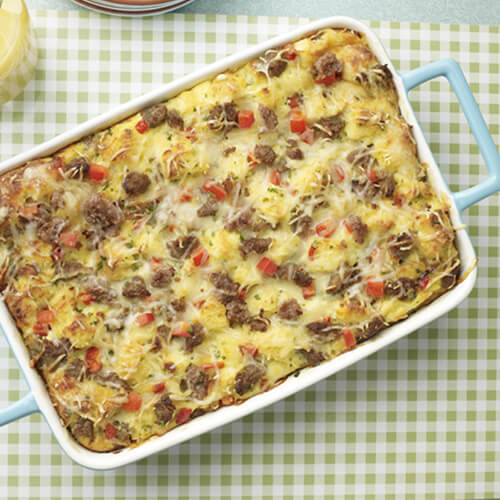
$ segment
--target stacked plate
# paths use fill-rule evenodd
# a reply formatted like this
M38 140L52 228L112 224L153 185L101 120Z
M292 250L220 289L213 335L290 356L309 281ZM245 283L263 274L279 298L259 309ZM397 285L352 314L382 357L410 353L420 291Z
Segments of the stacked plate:
M131 17L137 17L150 16L164 13L175 10L190 3L195 0L71 0L76 4L94 11L111 15Z

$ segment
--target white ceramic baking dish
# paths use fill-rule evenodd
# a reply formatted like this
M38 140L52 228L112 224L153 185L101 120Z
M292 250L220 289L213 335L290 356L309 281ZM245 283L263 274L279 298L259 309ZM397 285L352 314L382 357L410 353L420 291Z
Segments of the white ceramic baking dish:
M29 151L0 164L0 173L16 168L30 160L51 154L63 147L91 133L104 128L154 103L165 100L227 69L237 67L267 50L300 38L312 32L329 27L343 27L356 30L365 34L374 53L383 64L387 64L393 74L403 116L412 126L421 161L429 165L429 177L436 190L449 198L452 220L455 226L461 226L460 211L500 189L500 157L457 62L450 59L442 60L401 75L395 71L381 43L370 29L354 19L345 17L332 17L316 21L222 60L166 85L159 89L89 121ZM239 405L226 407L204 415L176 428L162 436L153 438L136 447L110 453L99 453L88 450L78 444L62 424L52 404L42 378L29 364L29 355L21 336L4 303L0 303L0 326L7 339L30 389L29 393L21 400L0 412L0 425L38 411L42 413L63 450L76 462L88 468L102 470L115 468L139 460L254 412L297 392L339 371L403 337L456 307L472 291L476 278L476 256L466 229L458 229L457 242L462 263L461 280L457 286L408 318L382 331L369 341L361 344L355 349L316 367L302 370L297 377L290 377L278 386ZM458 193L450 192L434 160L409 103L407 92L415 86L437 76L447 77L455 91L477 141L489 172L489 176L483 183Z

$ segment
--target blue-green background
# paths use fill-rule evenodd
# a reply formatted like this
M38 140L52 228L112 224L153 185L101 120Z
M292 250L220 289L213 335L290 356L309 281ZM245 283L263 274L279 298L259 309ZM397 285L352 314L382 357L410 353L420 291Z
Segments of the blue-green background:
M500 25L500 0L317 0L197 0L188 6L178 10L185 13L208 13L262 15L277 15L315 17L322 17L334 15L346 15L362 19L433 22L446 23L488 24ZM79 8L69 0L25 0L29 8L58 9L75 9Z

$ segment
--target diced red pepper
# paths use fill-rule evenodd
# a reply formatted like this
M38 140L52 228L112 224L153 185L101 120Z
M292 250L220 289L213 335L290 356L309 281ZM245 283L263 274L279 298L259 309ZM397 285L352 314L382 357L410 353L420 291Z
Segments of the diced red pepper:
M116 434L116 429L114 425L110 423L107 423L105 427L105 435L106 439L110 439L108 440L115 438Z
M315 79L315 83L319 84L328 85L326 86L333 84L336 80L336 75L334 74L332 75L321 75L317 78Z
M247 288L245 287L240 290L239 291L237 295L239 299L245 299L247 291Z
M179 197L179 201L182 202L188 202L192 200L193 196L193 194L191 190L187 189L183 189L180 194Z
M152 392L156 394L162 393L165 389L165 383L163 382L159 382L161 383L154 384L152 388Z
M353 228L352 227L348 222L349 221L345 220L343 222L348 232L351 233L353 232Z
M183 321L178 321L174 326L172 330L172 336L177 337L183 337L187 338L191 337L191 326L187 323Z
M149 312L138 315L136 318L136 322L140 327L145 326L149 324L154 321L155 317L153 313Z
M254 358L258 355L258 348L253 345L248 343L248 344L239 345L239 349L241 354L244 356L244 355L248 355Z
M208 252L205 248L201 247L200 247L194 251L191 256L192 258L193 264L198 267L202 266L208 262L209 258L210 257Z
M366 283L366 293L371 296L375 298L382 298L384 295L384 281L381 279L375 279L371 278L373 279L368 279Z
M162 264L163 260L163 259L157 257L153 257L150 259L150 263L153 270L156 270L160 268Z
M143 118L135 125L136 130L140 133L142 134L146 132L147 131L149 127Z
M141 407L142 403L142 399L141 395L133 391L128 394L128 401L122 405L122 409L126 411L138 411Z
M291 96L289 96L287 101L289 106L292 108L298 108L300 105L299 95L296 93Z
M200 309L205 304L206 300L205 299L201 299L197 301L193 301L193 305L197 308Z
M430 279L427 273L425 273L420 277L418 285L420 290L425 290L427 287L429 283Z
M398 193L397 195L396 193L395 202L396 206L401 207L403 206L405 200L405 196L402 194Z
M190 418L192 411L192 409L188 408L180 408L177 414L176 419L176 424L180 425L188 421Z
M54 311L47 309L38 312L36 317L37 323L46 324L50 324L54 322L56 318Z
M342 167L338 165L336 165L333 170L334 178L335 181L338 182L342 182L345 178L345 173Z
M80 299L83 303L87 305L94 301L93 297L88 293L86 292L84 292L80 294Z
M59 243L68 247L72 248L76 248L77 244L78 234L73 232L64 232L60 234L59 239Z
M39 209L38 204L27 204L25 205L19 209L19 212L23 217L28 218L32 217L38 214Z
M270 276L274 275L278 267L276 263L270 259L266 257L263 257L259 262L256 267L266 274Z
M248 153L247 158L247 162L248 162L250 167L253 168L257 166L260 163L258 159L257 159L250 153Z
M308 299L314 296L315 296L315 290L314 283L313 281L310 285L303 287L302 288L303 299Z
M255 120L255 119L253 111L249 110L242 110L238 112L238 122L240 129L247 129L251 127Z
M99 372L102 367L102 364L100 360L100 349L94 346L87 349L85 356L85 361L88 371L95 374Z
M292 45L288 45L284 48L286 49L284 53L282 54L283 58L289 61L295 60L297 56L297 52L293 46Z
M332 217L324 220L317 225L315 229L317 234L322 237L327 238L331 236L335 231L338 227L339 223L338 219Z
M377 175L375 170L371 168L370 167L367 171L367 175L370 181L373 183L377 182Z
M313 129L309 128L305 127L307 128L300 134L300 137L301 141L310 145L314 143L314 133Z
M227 193L223 186L220 184L210 180L206 180L202 186L202 188L204 191L212 193L216 198L219 201L223 199L227 196Z
M310 260L313 260L315 252L316 252L317 248L314 244L312 244L309 249L308 252L308 256Z
M92 180L96 182L100 182L101 181L109 176L109 168L105 166L93 163L91 163L89 169L89 175Z
M306 121L301 111L293 111L290 118L290 129L292 133L296 133L299 134L303 133L306 129Z
M225 366L224 362L220 361L216 363L208 363L202 364L200 365L201 369L208 371L209 370L217 368L221 369L222 368Z
M191 127L188 127L184 132L185 135L187 139L193 141L191 142L195 142L197 139L197 134L195 129Z
M46 324L36 323L33 328L33 330L36 335L43 336L47 336L49 327L48 324Z
M345 327L342 331L344 339L346 346L348 349L350 348L357 343L354 334L353 334L351 329Z
M277 169L273 170L272 169L270 176L270 181L273 185L278 186L280 186L281 182L281 174L279 170Z

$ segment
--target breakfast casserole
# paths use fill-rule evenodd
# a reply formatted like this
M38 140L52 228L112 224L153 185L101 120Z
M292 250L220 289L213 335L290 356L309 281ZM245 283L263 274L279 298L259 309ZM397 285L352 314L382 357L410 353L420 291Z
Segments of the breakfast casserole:
M347 29L326 29L266 53L239 68L221 74L121 122L69 146L49 157L33 161L0 177L0 253L2 294L30 353L32 366L41 374L62 422L80 444L91 450L106 451L135 446L203 414L241 401L267 390L298 370L319 364L349 350L456 285L461 267L446 199L435 192L419 159L412 131L401 114L391 71L376 59L363 34Z

